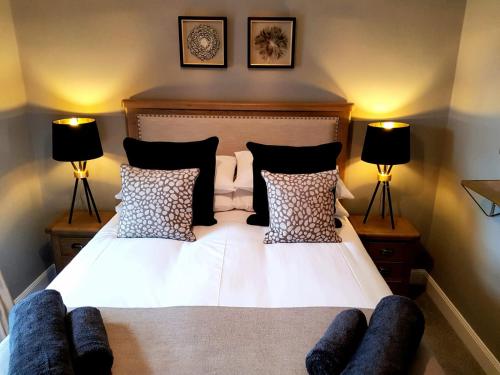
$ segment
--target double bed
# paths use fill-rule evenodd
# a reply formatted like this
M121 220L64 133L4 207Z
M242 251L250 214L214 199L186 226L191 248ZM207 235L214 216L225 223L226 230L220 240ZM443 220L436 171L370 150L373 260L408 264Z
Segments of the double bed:
M51 283L48 288L59 290L67 307L94 306L101 308L115 356L114 373L168 373L234 373L235 363L240 365L240 373L305 373L304 356L339 310L349 307L361 308L369 315L380 299L392 293L367 253L347 217L342 218L341 243L301 243L263 244L263 238L267 228L245 224L250 212L239 210L216 213L216 226L194 226L196 242L184 242L166 239L118 238L119 214L112 218ZM192 141L216 135L220 138L217 154L228 155L244 150L246 141L303 146L336 141L342 142L343 149L337 161L341 177L349 154L349 128L351 104L307 103L257 103L187 102L156 100L124 100L124 105L129 136L145 140ZM438 373L436 361L423 354L418 373ZM8 359L8 339L0 344L0 373L6 373L5 363ZM245 350L233 348L235 341L245 346ZM266 353L273 357L273 361L265 359ZM170 352L161 354L161 347ZM177 351L168 350L175 345Z

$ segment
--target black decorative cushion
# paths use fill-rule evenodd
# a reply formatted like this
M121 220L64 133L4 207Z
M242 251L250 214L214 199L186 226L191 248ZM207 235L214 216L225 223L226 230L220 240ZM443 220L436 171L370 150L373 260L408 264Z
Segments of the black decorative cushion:
M199 169L161 170L151 170L132 167L128 165L122 165L121 169L122 187L122 207L120 214L118 237L135 238L164 238L185 241L196 241L195 236L191 228L193 216L192 204L194 187L199 173Z
M335 231L334 208L335 201L332 191L336 188L337 177L334 170L330 171L308 174L291 174L271 173L263 170L262 175L266 183L269 203L270 229L265 235L264 242L268 244L284 242L288 243L303 242L343 242Z
M127 137L123 143L130 166L146 169L173 170L191 168L197 168L201 171L194 187L193 204L193 225L212 225L216 223L214 216L213 206L214 194L214 185L216 161L216 152L219 141L217 137L212 137L205 140L192 142L152 142L142 141Z
M266 185L261 173L264 170L274 173L285 173L292 174L321 172L336 169L337 158L342 148L341 142L336 142L314 146L295 147L291 146L285 146L265 145L252 142L247 142L247 148L252 152L253 158L253 206L255 214L248 216L247 223L252 225L269 226L269 215Z

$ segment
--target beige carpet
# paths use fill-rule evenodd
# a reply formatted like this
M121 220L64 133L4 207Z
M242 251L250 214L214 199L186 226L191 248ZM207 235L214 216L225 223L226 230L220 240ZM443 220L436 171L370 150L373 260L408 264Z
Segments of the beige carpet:
M425 293L416 298L417 303L423 311L426 321L426 329L424 335L427 344L434 353L438 361L447 374L460 375L478 375L485 374L458 336L455 333L444 317Z

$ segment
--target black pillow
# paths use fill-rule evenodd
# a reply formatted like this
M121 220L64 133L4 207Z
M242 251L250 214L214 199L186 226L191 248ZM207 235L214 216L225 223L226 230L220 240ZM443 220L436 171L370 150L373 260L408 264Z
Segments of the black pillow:
M291 146L280 146L259 144L252 142L248 142L247 147L251 152L253 156L253 206L255 214L249 216L247 220L248 224L252 225L269 226L269 214L266 184L261 174L262 169L274 173L288 173L292 174L305 173L316 173L336 169L336 160L342 148L341 142L336 142L314 146L295 147Z
M200 168L200 173L195 184L193 194L193 225L211 225L216 224L213 208L215 171L216 161L216 151L219 140L217 137L211 137L205 140L192 142L148 142L128 137L123 140L123 144L130 166L147 169L174 170L188 168Z

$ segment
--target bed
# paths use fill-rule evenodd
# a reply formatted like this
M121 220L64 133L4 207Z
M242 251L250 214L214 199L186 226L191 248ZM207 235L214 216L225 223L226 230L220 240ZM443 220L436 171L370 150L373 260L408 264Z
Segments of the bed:
M305 373L303 362L305 353L315 342L336 313L346 307L362 308L369 314L381 298L392 293L373 263L347 218L342 219L342 227L339 231L343 243L289 244L264 245L262 241L266 228L246 225L247 211L234 210L216 213L217 225L194 227L196 242L183 242L165 239L133 239L117 238L119 214L109 221L48 287L59 291L69 308L88 305L102 308L111 343L115 348L115 373L133 373L132 369L146 373L160 373L166 369L178 373L234 373L234 363L239 364L241 373ZM188 102L157 100L124 100L128 135L143 140L189 141L216 135L220 138L218 154L228 155L244 149L246 141L294 145L312 145L338 140L345 145L337 161L342 177L349 152L349 128L351 103L258 103ZM254 355L245 350L238 354L220 354L231 347L231 334L239 331L238 342L259 352ZM294 336L287 321L295 323L303 334L278 355L273 348L281 340L287 342ZM172 336L182 343L168 360L157 352L158 347L173 345ZM427 355L422 355L419 374L439 366ZM175 329L169 327L169 334L159 333L156 328L171 320L176 320ZM272 362L258 358L267 352L279 357ZM0 359L6 360L6 339L0 346ZM190 366L179 365L186 356L191 356ZM218 355L206 350L215 342ZM214 326L224 339L214 337ZM264 335L252 337L252 333L260 332ZM291 360L284 352L295 354ZM157 333L156 341L150 337ZM138 358L132 359L134 350Z

